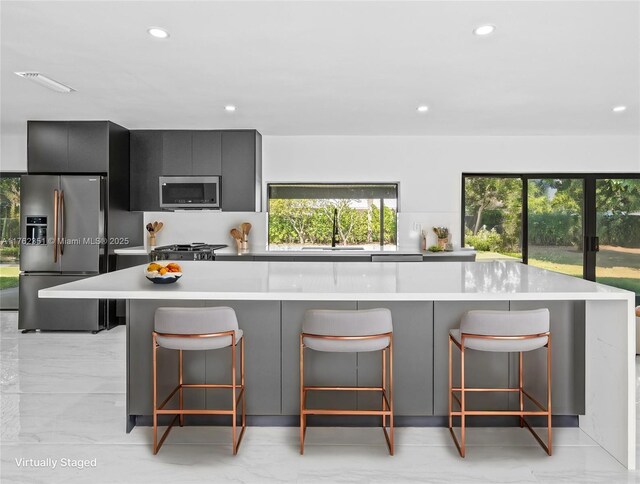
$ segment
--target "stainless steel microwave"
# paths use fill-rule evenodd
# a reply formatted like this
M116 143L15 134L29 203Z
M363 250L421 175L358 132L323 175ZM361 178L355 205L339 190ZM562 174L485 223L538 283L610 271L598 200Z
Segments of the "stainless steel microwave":
M175 210L176 209L220 209L220 184L221 178L218 176L160 176L159 181L160 207L163 209Z

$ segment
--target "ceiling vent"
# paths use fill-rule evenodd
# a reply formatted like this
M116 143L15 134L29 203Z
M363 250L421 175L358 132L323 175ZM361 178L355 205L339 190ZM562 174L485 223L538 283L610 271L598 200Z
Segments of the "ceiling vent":
M15 72L15 74L19 76L32 81L36 83L46 87L57 92L68 93L75 91L74 89L37 72Z

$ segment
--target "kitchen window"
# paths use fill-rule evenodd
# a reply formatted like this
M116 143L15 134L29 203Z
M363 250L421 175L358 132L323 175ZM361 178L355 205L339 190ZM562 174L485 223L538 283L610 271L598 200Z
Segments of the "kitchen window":
M337 183L275 184L268 184L269 240L269 250L278 250L316 248L357 249L374 250L396 248L397 235L398 185L393 183L386 184L378 183Z

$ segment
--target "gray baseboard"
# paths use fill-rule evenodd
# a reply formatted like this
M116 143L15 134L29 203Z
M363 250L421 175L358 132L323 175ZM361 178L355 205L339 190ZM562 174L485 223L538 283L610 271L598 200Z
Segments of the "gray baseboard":
M326 427L334 426L349 427L375 427L381 424L379 417L359 416L309 416L307 420L309 426ZM445 416L395 416L394 421L396 427L447 427L449 419ZM299 415L293 415L253 416L247 415L247 426L264 426L295 427L299 425ZM519 417L489 416L485 417L469 416L467 420L467 427L519 427ZM185 425L220 426L228 426L230 422L229 416L186 415L185 420ZM552 417L552 423L554 427L578 427L578 416L570 415L558 415ZM128 432L136 425L143 426L152 426L152 415L137 415L128 417ZM534 426L546 426L546 421L542 416L527 419ZM174 416L165 416L159 419L160 425L167 425Z

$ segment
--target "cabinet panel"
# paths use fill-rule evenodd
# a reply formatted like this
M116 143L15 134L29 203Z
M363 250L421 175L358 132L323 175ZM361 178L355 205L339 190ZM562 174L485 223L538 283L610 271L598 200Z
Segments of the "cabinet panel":
M255 257L244 255L216 255L215 258L216 261L232 261L236 262L241 261L253 261Z
M75 173L106 173L108 170L109 157L108 134L108 123L104 121L92 121L88 122L68 122L68 171Z
M279 415L281 409L280 334L280 301L207 301L205 306L228 306L234 309L245 338L245 379L247 390L247 413L251 415ZM226 348L206 352L206 383L226 383L231 381L231 348ZM231 409L231 391L207 390L206 405L210 408L224 408ZM238 359L240 347L238 345Z
M192 135L192 175L217 176L222 174L221 131L194 131Z
M433 328L433 302L385 302L367 301L358 303L358 310L377 308L387 308L392 312L393 327L394 375L394 410L396 415L433 415L433 409ZM381 352L358 353L358 386L379 386L381 381ZM381 404L379 393L367 392L359 392L358 397L358 408L363 409L379 409Z
M127 353L129 357L127 363L127 373L128 415L151 415L153 411L152 333L154 329L154 318L155 310L159 307L204 307L204 301L179 301L171 300L159 301L133 300L128 302L129 320L126 325L127 335ZM178 351L168 350L159 350L158 355L158 395L161 401L171 392L178 382ZM205 375L204 352L196 351L186 351L184 363L184 383L199 382L204 381ZM185 400L185 406L189 405L193 408L203 408L205 400L204 389L191 389L184 392Z
M497 301L457 302L435 302L434 317L434 415L448 415L448 340L449 330L459 328L460 320L465 311L476 309L487 310L509 310L509 301ZM509 382L509 354L467 350L465 354L465 382L468 387L506 387ZM489 394L467 394L468 409L487 410L504 410L508 408L508 397L505 392ZM460 369L460 354L458 348L453 345L453 379L454 385L459 385Z
M191 175L192 171L192 135L190 131L185 131L173 130L171 131L164 131L162 135L162 175L168 176L175 175Z
M130 140L131 158L130 170L131 175L130 206L132 211L159 211L159 177L162 171L162 131L143 130L141 131L132 131Z
M131 267L148 263L150 259L150 255L132 255L116 254L116 270L120 270ZM125 311L126 305L126 300L116 300L116 316L119 318L124 318L126 315Z
M282 415L299 415L299 372L300 336L304 314L307 309L343 309L356 310L356 302L298 301L282 301ZM305 349L305 384L312 385L332 385L353 386L357 385L357 364L356 353L337 353L321 352ZM339 408L356 409L356 397L355 392L311 392L308 396L308 407Z
M68 123L64 122L28 121L28 169L29 173L57 173L66 172L68 168Z
M512 301L510 305L511 310L528 310L542 308L548 308L550 312L550 329L552 337L552 411L554 415L576 415L585 413L585 354L584 301ZM547 349L541 349L524 353L523 362L523 387L541 402L546 402L546 379ZM511 357L511 385L517 387L518 357L515 352ZM512 395L511 407L517 408L517 395Z
M223 131L222 136L222 211L256 211L256 131Z

